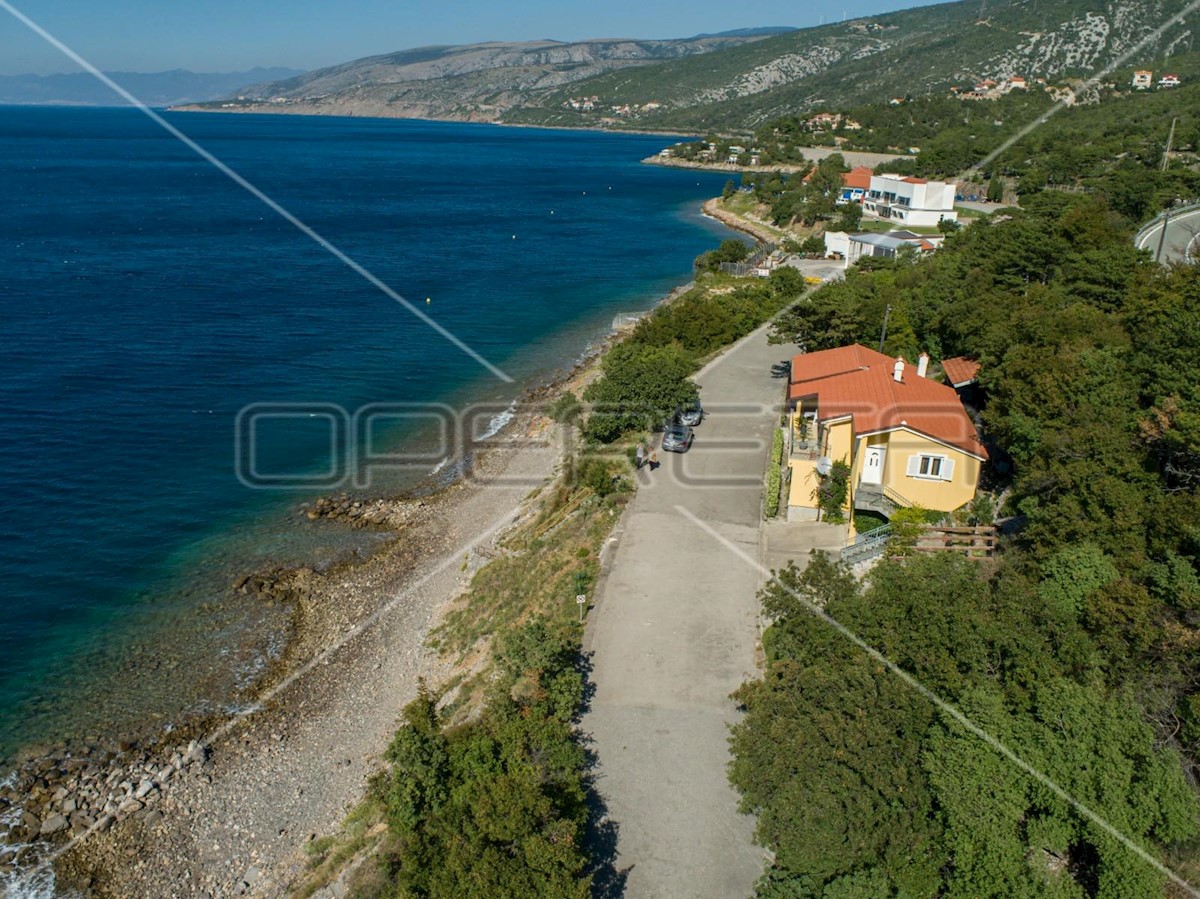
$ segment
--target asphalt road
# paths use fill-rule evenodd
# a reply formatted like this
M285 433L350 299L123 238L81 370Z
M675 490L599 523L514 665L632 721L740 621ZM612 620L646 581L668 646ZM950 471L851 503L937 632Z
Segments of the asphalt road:
M694 447L685 456L659 452L660 468L640 473L642 484L624 518L586 629L585 648L592 652L594 695L582 724L598 757L597 788L617 829L614 877L598 894L641 899L737 899L749 896L765 864L762 850L752 844L753 819L738 812L736 794L727 782L728 726L737 716L729 695L745 679L756 676L755 652L758 635L757 571L675 510L683 506L756 559L759 555L761 487L773 426L777 424L784 382L769 377L769 363L791 355L791 347L768 346L762 329L744 340L697 377L708 416L697 429Z
M1200 231L1200 209L1194 209L1172 216L1167 225L1165 241L1163 237L1163 223L1159 222L1152 228L1140 235L1136 245L1142 249L1147 249L1157 256L1160 241L1163 246L1160 261L1165 264L1179 262L1189 262L1188 252Z

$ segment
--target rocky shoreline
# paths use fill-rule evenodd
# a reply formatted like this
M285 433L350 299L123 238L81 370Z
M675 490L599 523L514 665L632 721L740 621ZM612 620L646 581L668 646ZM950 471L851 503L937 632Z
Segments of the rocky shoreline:
M780 239L780 234L770 229L767 225L757 223L721 208L719 199L710 199L704 203L702 208L704 214L720 222L727 227L750 235L760 242L773 243Z
M425 648L425 635L465 585L474 556L486 557L504 527L522 514L524 497L555 475L561 448L555 427L540 410L565 390L578 391L593 378L610 338L571 371L527 392L512 421L462 464L459 479L420 497L381 498L342 493L298 506L297 517L377 530L395 537L366 559L351 559L319 572L310 567L270 568L240 576L229 586L232 593L249 599L283 603L292 609L284 651L242 701L237 715L209 715L154 742L106 744L100 739L42 749L23 759L0 787L0 894L7 886L17 895L50 895L48 883L89 896L174 895L189 896L278 895L303 867L305 839L333 829L379 766L400 709L414 694L419 679L443 680L449 664ZM288 825L265 828L250 822L281 815ZM346 718L358 719L359 732L347 735Z

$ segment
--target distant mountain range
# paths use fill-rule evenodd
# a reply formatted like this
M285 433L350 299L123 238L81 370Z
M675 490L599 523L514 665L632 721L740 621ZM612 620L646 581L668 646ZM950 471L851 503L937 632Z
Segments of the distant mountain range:
M507 111L576 81L668 60L710 54L772 38L777 29L748 29L744 32L671 40L601 39L567 43L550 40L526 42L424 47L352 61L342 65L319 69L290 79L251 85L240 89L223 104L209 104L210 108L340 115L363 115L479 121L499 121Z
M109 77L147 105L162 106L211 100L228 96L248 83L280 80L300 74L300 70L277 67L269 68L260 67L248 71L225 73L197 73L181 69L156 73L107 72ZM0 76L0 104L74 105L91 106L124 105L124 101L105 85L88 73Z
M752 128L766 120L784 115L946 92L984 79L1023 75L1035 90L1038 78L1054 84L1085 78L1121 59L1163 23L1171 23L1157 39L1128 58L1111 78L1127 80L1133 67L1190 66L1192 36L1200 24L1200 15L1180 16L1188 0L964 0L803 29L750 29L678 40L600 40L569 43L547 41L422 48L358 60L280 81L260 82L203 108L238 111L406 117L576 127L631 128L693 132Z

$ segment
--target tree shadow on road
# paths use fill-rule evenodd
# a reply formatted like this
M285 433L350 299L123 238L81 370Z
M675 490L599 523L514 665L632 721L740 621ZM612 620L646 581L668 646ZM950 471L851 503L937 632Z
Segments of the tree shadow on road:
M598 768L599 760L591 734L579 731L579 741L586 755L586 779L588 819L584 840L584 845L590 860L587 872L592 878L592 899L621 899L625 894L626 881L632 866L621 870L617 866L619 824L608 816L607 806L598 788ZM590 654L581 654L580 669L584 677L584 693L580 713L588 711L596 689L590 677L592 667Z

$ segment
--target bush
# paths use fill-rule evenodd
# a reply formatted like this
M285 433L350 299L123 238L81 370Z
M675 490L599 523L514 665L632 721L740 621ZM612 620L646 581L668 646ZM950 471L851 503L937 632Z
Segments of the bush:
M576 472L576 482L581 486L589 488L598 496L605 497L614 492L617 488L618 481L609 463L604 459L593 456L581 461Z
M888 524L887 519L875 513L855 511L853 514L853 523L855 531L860 534L882 527Z
M548 410L549 417L562 424L571 424L578 418L582 410L582 405L577 397L572 392L567 392L555 400Z
M892 515L890 521L892 528L888 546L892 555L906 555L910 553L918 538L926 526L938 522L944 517L943 513L926 509L916 506L896 510Z
M782 477L782 463L784 444L783 430L775 429L771 455L766 474L764 510L765 518L774 518L779 512Z
M844 505L848 497L850 469L845 461L833 462L830 473L822 479L815 491L818 505L828 523L841 523L845 521Z
M812 256L823 256L825 252L825 243L823 238L815 235L807 238L800 244L800 252L805 255Z
M630 341L614 347L602 362L602 377L587 388L584 397L595 405L585 425L585 436L603 443L610 443L629 430L651 429L661 424L674 409L695 399L698 394L696 385L687 378L694 366L691 356L678 346L664 347L647 346Z
M736 263L744 261L751 253L750 245L741 240L734 238L723 241L716 249L703 253L695 259L695 268L701 271L714 272L719 272L721 263Z
M391 840L380 859L395 895L437 897L476 895L586 899L591 890L582 838L587 815L583 774L587 758L574 737L572 722L582 700L582 677L577 667L578 637L539 618L504 634L498 639L498 680L479 718L454 730L443 726L434 696L424 689L404 711L404 723L386 754L392 767L377 785L385 802Z

